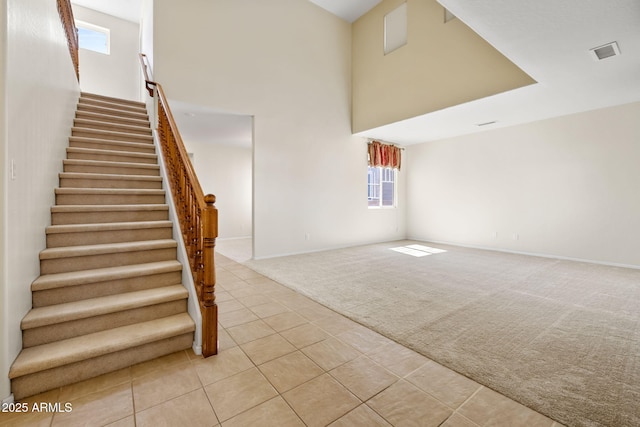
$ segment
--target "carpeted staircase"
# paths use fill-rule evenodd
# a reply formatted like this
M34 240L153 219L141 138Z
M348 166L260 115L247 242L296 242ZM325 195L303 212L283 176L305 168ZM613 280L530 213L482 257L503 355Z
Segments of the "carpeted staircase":
M144 104L83 93L80 98L59 188L55 189L56 205L51 208L51 226L46 229L47 248L40 253L41 276L32 283L32 310L22 319L23 349L10 369L13 396L18 399L119 369L192 346L195 326L187 311L188 292L181 283L182 266L177 260L177 243L172 238L172 229L150 127Z

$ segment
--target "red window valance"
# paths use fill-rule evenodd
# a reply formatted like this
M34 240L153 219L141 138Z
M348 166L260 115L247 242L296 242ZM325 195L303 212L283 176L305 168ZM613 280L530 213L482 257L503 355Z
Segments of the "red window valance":
M384 144L378 141L372 141L368 144L369 166L378 167L383 167L392 168L400 170L401 166L401 148L390 144Z

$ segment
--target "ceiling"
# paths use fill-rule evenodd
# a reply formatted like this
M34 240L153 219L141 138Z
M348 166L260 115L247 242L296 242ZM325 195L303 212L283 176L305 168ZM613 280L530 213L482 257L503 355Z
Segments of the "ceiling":
M137 23L139 23L141 18L142 4L142 0L71 0L71 3L91 9L126 20Z
M539 83L529 86L363 132L358 135L395 142L407 145L518 124L600 108L628 103L640 100L640 2L636 0L618 0L614 2L602 0L482 0L439 0L445 7ZM594 61L589 49L617 40L622 55L598 61ZM492 121L496 124L480 127L476 125Z
M351 23L353 22L370 10L383 0L308 0L311 2L339 17Z
M356 135L408 145L503 127L605 107L640 101L640 0L535 0L437 0L445 7L539 83L363 132ZM308 0L351 23L378 4L381 0ZM73 3L133 21L139 20L141 0L72 0ZM199 126L193 126L193 136L207 132L206 122L217 123L216 128L221 133L219 113L184 104L174 113L183 133L188 133L189 121L200 121ZM621 55L599 61L593 60L590 49L613 41L618 43ZM246 129L235 129L247 137ZM490 125L479 127L479 123L494 122ZM238 125L242 120L227 120ZM225 134L229 137L233 129L229 129Z
M171 110L183 140L204 143L212 143L251 149L253 128L253 120L252 116L223 113L208 108L174 100L170 100Z

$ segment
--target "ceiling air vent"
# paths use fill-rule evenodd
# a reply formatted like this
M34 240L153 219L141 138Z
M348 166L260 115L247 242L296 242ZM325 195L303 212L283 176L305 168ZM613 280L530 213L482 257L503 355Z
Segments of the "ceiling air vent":
M616 42L612 42L595 48L590 49L590 51L593 56L594 60L599 61L611 57L615 56L620 55L620 51L618 46Z

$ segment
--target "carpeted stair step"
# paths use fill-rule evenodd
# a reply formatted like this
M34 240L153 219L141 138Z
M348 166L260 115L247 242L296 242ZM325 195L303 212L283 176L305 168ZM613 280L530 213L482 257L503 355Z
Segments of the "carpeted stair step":
M11 386L14 398L18 399L80 381L191 347L193 343L195 326L187 311L189 293L182 283L183 267L177 258L177 243L173 238L173 225L169 218L169 207L166 203L153 137L144 103L81 93L62 171L59 175L60 187L55 189L56 205L51 208L51 225L46 230L47 248L40 252L40 275L32 284L32 310L24 317L21 325L23 349L10 369Z
M134 119L139 120L148 120L148 116L145 110L143 113L142 111L138 112L118 109L117 106L111 106L111 108L92 104L87 104L80 101L77 107L77 112L90 112L99 114L103 114L107 115Z
M81 127L74 127L72 129L72 136L102 139L118 141L131 142L146 143L153 144L153 139L152 135L144 135L132 133L129 133L125 131L104 130Z
M140 143L108 140L104 139L80 137L73 136L69 138L69 147L76 147L93 149L117 151L138 152L142 153L155 154L155 145L148 143Z
M132 175L159 176L160 170L158 165L136 163L114 162L90 160L65 159L63 162L63 168L64 172L91 173L119 174Z
M23 331L23 347L27 348L114 328L147 321L178 314L186 311L188 293L184 286L180 284L114 295L106 296L36 308L30 310L20 323Z
M120 116L94 112L90 111L82 111L78 110L75 115L76 119L94 120L104 122L134 126L149 127L149 121L145 119L131 118Z
M158 287L180 284L182 280L182 264L176 260L157 262L105 268L83 270L79 271L44 275L38 277L31 285L33 307L39 307L58 304L86 299L137 291Z
M144 104L140 105L131 104L119 102L115 102L107 100L88 97L81 97L79 100L79 105L90 105L98 107L130 112L139 113L146 113L146 108Z
M175 240L168 239L161 240L115 243L93 245L75 246L55 248L47 248L40 252L40 271L41 275L110 267L171 260L175 260L177 255L177 244Z
M75 205L132 204L151 204L156 203L161 204L165 204L165 194L164 190L154 189L112 189L106 188L102 189L86 188L55 188L56 205Z
M38 346L23 349L11 367L9 377L12 381L12 391L16 400L48 390L118 370L135 364L190 347L193 341L194 322L186 312L180 314L94 333Z
M132 106L140 108L146 108L146 104L140 101L117 98L107 96L93 93L85 92L81 92L81 99L92 99L110 103L115 104L119 104L128 106Z
M131 125L127 125L119 123L111 123L107 121L103 121L98 118L96 119L82 119L76 118L74 121L74 128L79 128L99 130L133 134L148 135L152 135L151 129L147 123L141 126Z
M97 223L62 225L53 225L46 228L46 240L47 248L63 247L70 246L80 246L94 244L119 243L129 241L160 240L172 238L172 221L147 221L116 223Z
M87 173L65 172L61 172L59 176L60 187L67 188L104 188L137 189L162 189L162 178L158 176L124 175L116 174Z
M92 160L131 163L141 163L157 165L157 155L155 154L108 150L93 149L76 147L67 147L67 159Z
M139 204L103 205L99 204L93 205L80 204L74 205L59 205L51 207L52 219L52 225L73 224L98 223L127 222L140 221L155 221L168 219L169 208L167 204L161 203L156 203L152 204Z

